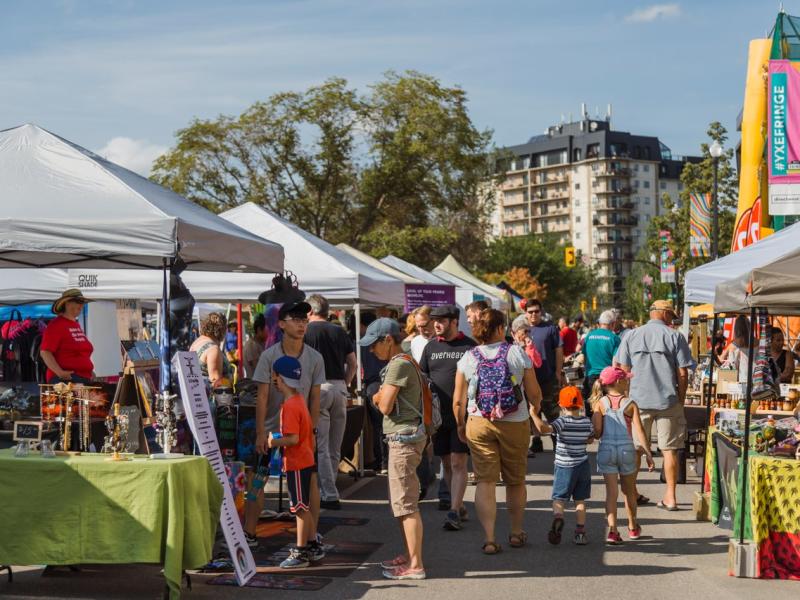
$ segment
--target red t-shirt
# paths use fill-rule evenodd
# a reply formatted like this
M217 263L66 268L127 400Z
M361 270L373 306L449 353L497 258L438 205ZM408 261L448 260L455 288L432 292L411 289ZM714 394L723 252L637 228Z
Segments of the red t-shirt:
M89 379L92 377L93 365L91 358L93 347L78 323L62 316L58 316L48 324L44 332L40 348L41 350L51 352L61 369L68 371L73 371L75 375ZM46 373L46 378L48 382L56 376L49 368Z
M295 433L300 437L297 445L284 447L284 471L297 471L314 465L313 432L311 417L303 397L298 394L285 400L281 408L280 421L281 432L284 437Z
M576 331L569 327L565 327L560 331L560 336L562 340L563 354L565 358L575 353L578 343L578 335Z

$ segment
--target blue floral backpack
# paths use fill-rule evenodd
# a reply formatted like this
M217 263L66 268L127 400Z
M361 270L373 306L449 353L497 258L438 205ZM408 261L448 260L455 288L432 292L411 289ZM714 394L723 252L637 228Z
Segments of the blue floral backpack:
M491 359L484 356L477 346L470 351L478 362L476 370L477 386L475 397L476 404L483 417L492 420L500 419L507 415L516 411L522 398L521 391L515 384L514 378L509 369L507 358L511 345L504 342L499 348L495 357Z

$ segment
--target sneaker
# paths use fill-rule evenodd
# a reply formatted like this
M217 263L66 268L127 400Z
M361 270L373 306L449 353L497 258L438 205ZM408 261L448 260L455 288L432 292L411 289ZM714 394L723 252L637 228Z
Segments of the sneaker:
M548 540L551 544L556 545L560 544L562 537L561 533L564 526L564 519L561 517L555 517L553 520L550 531L548 533Z
M606 544L611 545L618 545L622 543L622 538L618 531L610 530L606 538Z
M259 542L257 536L244 532L244 536L248 546L251 550L258 548Z
M335 510L341 510L341 502L337 499L335 500L322 500L320 503L320 507L324 509Z
M531 442L529 450L532 452L540 452L540 453L544 451L543 445L541 437L534 437Z
M458 512L452 510L448 512L443 525L444 529L452 531L459 531L462 527L461 519Z
M462 505L459 509L458 514L459 512L459 517L462 522L465 522L469 520L469 515L467 509Z
M380 565L383 570L394 570L407 564L407 560L406 556L402 555L398 555L393 559L381 562Z
M383 577L392 580L422 580L426 579L426 574L424 569L411 569L405 566L401 566L394 569L387 569L383 571Z
M326 554L325 549L323 545L316 541L312 541L307 544L308 554L309 560L312 562L318 562L325 558Z
M588 545L588 539L584 530L576 530L574 537L574 543L577 545Z
M280 563L280 568L285 569L289 569L304 568L310 566L308 551L304 548L291 548L288 558Z
M628 536L630 540L638 540L641 536L641 534L642 530L641 525L637 524L638 525L634 528L629 530Z
M318 532L316 536L315 542L320 545L322 549L326 554L330 552L335 548L335 544L328 544L324 543L323 536Z
M438 505L438 510L441 511L449 511L450 509L450 501L446 500L439 500Z

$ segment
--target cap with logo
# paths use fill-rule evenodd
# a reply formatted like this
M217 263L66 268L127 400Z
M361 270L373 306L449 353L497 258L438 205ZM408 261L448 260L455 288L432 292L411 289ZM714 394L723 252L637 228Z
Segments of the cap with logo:
M286 385L298 389L300 386L300 381L302 374L302 369L301 364L295 357L289 356L282 356L273 363L272 368L274 373L281 376Z
M631 379L633 374L617 366L608 366L603 369L599 375L598 379L602 385L612 385L618 381L625 379Z
M283 320L288 316L298 316L307 317L308 313L311 312L311 305L304 301L299 300L296 301L284 303L279 310L278 316L279 320Z
M359 342L359 346L368 347L379 341L389 335L396 335L400 333L400 327L397 321L393 319L383 317L375 320L369 325L364 335Z

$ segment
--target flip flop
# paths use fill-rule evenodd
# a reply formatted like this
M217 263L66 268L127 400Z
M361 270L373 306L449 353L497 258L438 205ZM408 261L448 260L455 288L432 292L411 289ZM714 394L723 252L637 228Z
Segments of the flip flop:
M673 511L678 511L680 510L678 506L676 505L668 505L663 502L664 501L659 501L656 506L660 509L672 512Z
M637 502L637 506L642 506L647 504L650 503L650 498L647 497L642 494L639 494L636 501Z

